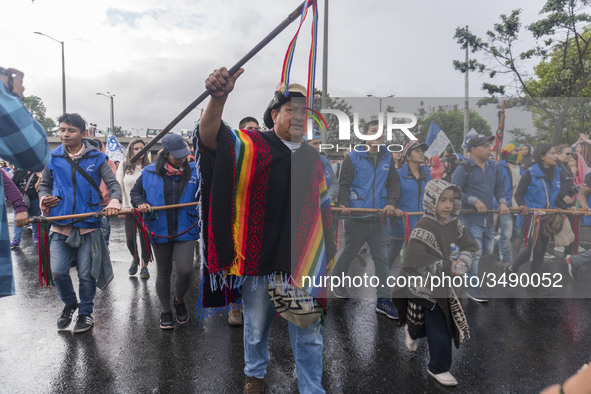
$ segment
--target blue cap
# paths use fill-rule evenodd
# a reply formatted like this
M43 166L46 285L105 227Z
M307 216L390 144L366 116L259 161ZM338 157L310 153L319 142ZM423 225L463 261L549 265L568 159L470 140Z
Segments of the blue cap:
M190 151L187 147L185 140L181 136L177 134L170 133L163 137L161 142L163 150L168 151L174 158L179 159L186 156L191 155Z

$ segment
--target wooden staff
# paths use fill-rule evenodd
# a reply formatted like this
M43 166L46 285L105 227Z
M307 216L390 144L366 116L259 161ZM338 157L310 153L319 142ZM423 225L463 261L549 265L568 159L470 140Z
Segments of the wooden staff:
M542 212L547 213L556 213L571 214L580 215L591 214L591 209L586 210L581 208L581 209L566 210L552 209L539 209L531 208L530 211ZM346 209L348 209L351 213L355 213L374 214L381 213L384 211L381 209L355 208L348 208L333 207L331 211L337 213L341 212ZM424 212L407 212L408 216L419 216L424 214ZM467 214L477 212L476 210L461 210L459 214ZM488 210L484 213L499 213L499 210ZM523 211L519 208L510 208L511 211L518 212Z
M304 2L293 11L289 16L252 49L232 67L231 67L228 72L231 77L237 71L278 35L288 26L300 16L304 8L305 2ZM148 142L136 155L131 158L131 162L133 163L146 153L152 146L162 138L187 115L204 100L210 95L210 90L206 90L194 101L157 135ZM312 0L308 5L308 7L314 3Z
M33 217L29 219L29 223L34 223L44 219L55 221L75 219L94 216L94 213L85 213L83 214L78 214L44 218L38 217ZM339 213L346 209L348 209L351 213L370 214L376 214L385 212L381 209L355 208L347 208L333 207L331 212ZM570 210L548 209L529 209L532 211L550 213L557 213L583 215L589 213L591 214L591 209L587 210L583 209ZM198 205L200 202L193 202L189 203L177 204L172 205L153 207L154 211L183 208ZM134 210L120 210L116 215L122 215L133 214ZM408 216L417 216L424 215L424 212L407 212ZM477 212L474 210L461 210L459 214L467 214ZM487 210L486 213L499 213L499 210ZM521 212L521 209L517 208L510 208L511 211L517 212Z
M32 223L46 219L54 221L68 220L73 219L77 219L86 217L90 217L94 215L94 213L85 213L81 214L77 214L61 216L44 218L38 217L34 217L29 219L29 223ZM183 208L186 207L195 206L199 204L199 202L192 202L190 203L176 204L172 205L164 206L153 207L154 211L158 211L162 210ZM134 210L130 209L131 210L121 210L116 214L121 215L133 214Z

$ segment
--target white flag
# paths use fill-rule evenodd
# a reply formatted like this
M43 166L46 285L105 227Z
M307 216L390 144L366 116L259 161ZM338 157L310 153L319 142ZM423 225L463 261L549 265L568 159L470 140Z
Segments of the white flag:
M465 138L462 147L465 151L468 151L467 144L468 146L469 139L475 135L479 134L478 133L474 128L471 128L471 129Z
M125 159L126 150L119 142L112 132L113 131L109 131L108 138L106 146L106 154L113 162L118 161L122 163Z

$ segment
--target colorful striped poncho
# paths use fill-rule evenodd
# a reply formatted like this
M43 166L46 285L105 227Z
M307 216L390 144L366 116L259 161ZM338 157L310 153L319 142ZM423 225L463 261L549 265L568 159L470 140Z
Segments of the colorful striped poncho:
M218 136L217 152L212 152L198 143L198 128L195 142L202 182L200 195L203 238L204 269L201 298L203 308L221 308L238 300L240 286L247 276L268 276L269 280L274 280L276 274L283 274L296 286L319 300L321 306L325 306L326 288L318 285L324 282L327 262L335 256L335 247L330 206L322 163L316 150L304 143L294 154L272 131L262 132L230 129L222 123Z

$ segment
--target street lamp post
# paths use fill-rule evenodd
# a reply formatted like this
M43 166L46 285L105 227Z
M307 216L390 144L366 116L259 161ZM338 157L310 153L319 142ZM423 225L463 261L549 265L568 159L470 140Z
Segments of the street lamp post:
M110 116L111 130L115 135L114 126L114 112L113 97L115 97L115 95L113 95L109 92L106 93L108 94L100 93L96 93L97 95L101 95L110 98L110 105L111 103L110 110Z
M39 32L34 32L34 34L42 35L47 37L61 44L62 52L62 92L63 110L63 114L67 113L66 108L66 93L65 72L65 61L64 46L64 42L53 38L43 33Z
M380 98L381 97L378 97L374 96L370 94L366 96L375 98L379 100L380 104L379 112L381 113L382 111L382 100L396 96L393 94L389 96Z

